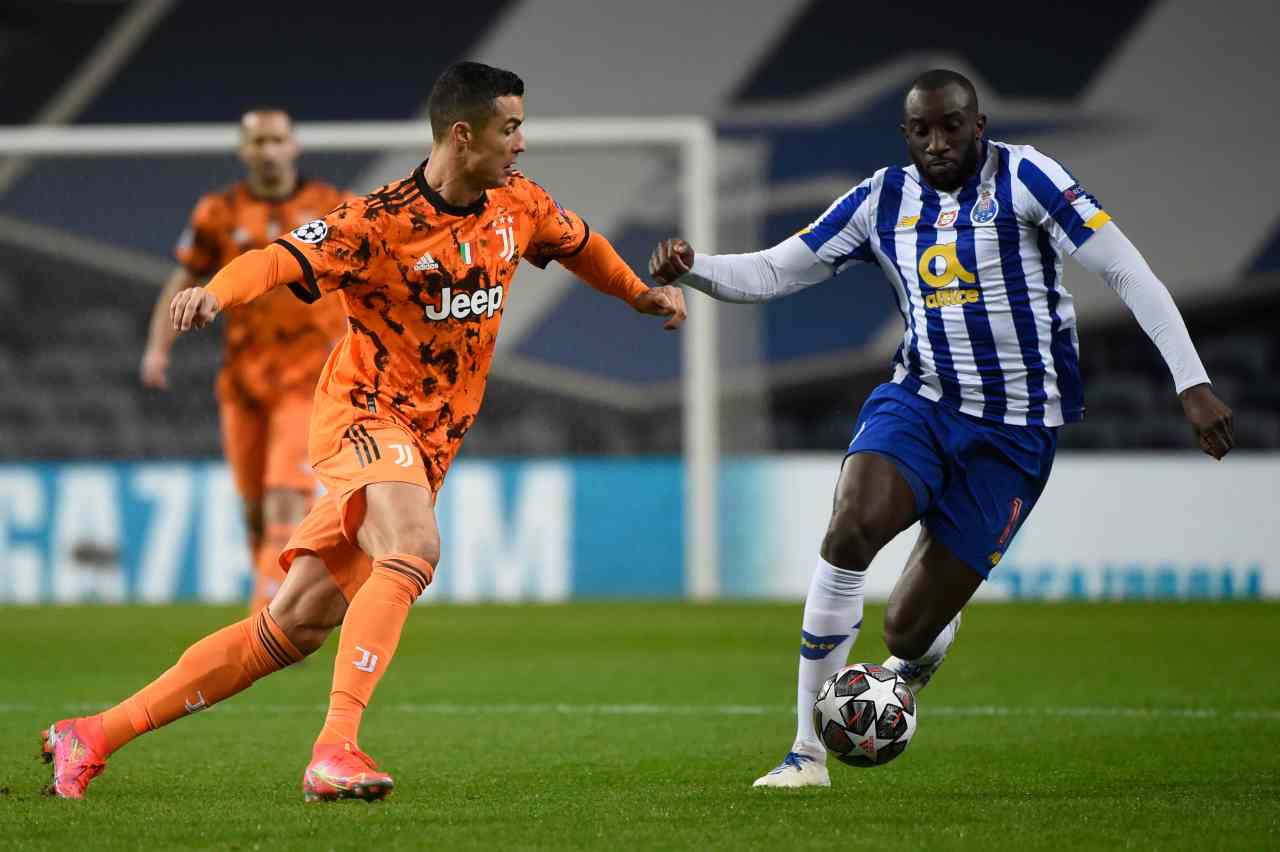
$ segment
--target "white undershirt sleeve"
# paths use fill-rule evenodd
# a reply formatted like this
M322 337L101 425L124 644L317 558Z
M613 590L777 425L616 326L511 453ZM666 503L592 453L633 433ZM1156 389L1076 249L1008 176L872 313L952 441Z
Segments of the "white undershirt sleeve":
M832 277L834 270L830 265L819 259L800 237L793 236L767 250L744 254L710 255L696 254L691 271L682 276L678 283L690 286L720 301L743 303L764 302L794 293Z
M1078 248L1072 256L1087 269L1103 277L1130 310L1139 324L1160 352L1173 378L1177 394L1209 380L1181 315L1166 287L1155 274L1141 254L1114 222L1108 222Z

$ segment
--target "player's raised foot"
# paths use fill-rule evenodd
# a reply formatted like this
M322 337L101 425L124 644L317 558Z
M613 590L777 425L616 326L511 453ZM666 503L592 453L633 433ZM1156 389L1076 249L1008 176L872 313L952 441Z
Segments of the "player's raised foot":
M830 787L830 779L826 764L826 751L819 743L805 743L797 742L784 758L780 764L753 783L753 787L797 788L804 787Z
M303 786L304 800L309 803L344 799L379 800L390 794L394 787L394 782L390 775L379 771L376 763L366 754L348 743L338 745L316 745L313 751L312 761L304 773Z
M921 664L905 660L895 656L891 656L884 661L882 666L898 674L906 683L913 694L918 694L930 681L945 659L945 656L930 664Z
M53 781L45 792L49 795L70 799L81 799L89 783L105 770L105 758L101 756L105 751L100 721L93 716L57 721L41 734L41 759L53 765Z

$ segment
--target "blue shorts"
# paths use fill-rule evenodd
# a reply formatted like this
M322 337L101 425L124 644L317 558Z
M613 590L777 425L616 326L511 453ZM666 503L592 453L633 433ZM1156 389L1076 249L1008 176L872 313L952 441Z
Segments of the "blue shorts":
M893 383L879 385L862 407L848 454L867 452L878 454L893 462L914 491L920 522L943 544L985 578L1002 557L1038 499L1050 474L1057 443L1056 427L1008 425L967 415L919 396Z

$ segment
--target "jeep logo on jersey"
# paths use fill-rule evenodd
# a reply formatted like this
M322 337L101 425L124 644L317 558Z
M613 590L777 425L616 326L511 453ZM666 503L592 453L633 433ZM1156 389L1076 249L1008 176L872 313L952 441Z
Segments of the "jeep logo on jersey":
M313 244L321 242L327 235L327 224L321 219L314 219L300 226L292 231L292 235L301 242L309 244Z
M462 320L483 315L490 318L501 308L504 292L502 284L486 289L479 289L469 293L465 292L453 293L452 288L447 286L442 289L439 306L433 305L425 306L424 311L427 319L433 321L452 319Z

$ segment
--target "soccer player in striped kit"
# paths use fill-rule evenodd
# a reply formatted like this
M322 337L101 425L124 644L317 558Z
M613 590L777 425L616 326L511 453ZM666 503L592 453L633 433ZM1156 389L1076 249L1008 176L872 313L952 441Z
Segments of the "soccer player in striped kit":
M917 77L906 94L902 127L912 165L882 168L832 204L811 226L770 249L742 255L698 255L684 240L665 240L652 254L651 271L660 283L681 282L726 302L760 302L783 296L829 278L854 262L878 263L890 281L905 327L890 381L877 388L863 405L837 486L833 511L806 599L799 664L796 739L782 763L754 783L766 787L829 786L825 752L810 712L820 684L845 664L862 622L864 572L877 552L897 534L920 520L921 534L887 605L883 635L892 655L885 663L918 691L933 676L955 638L961 610L1007 549L1044 487L1054 459L1058 426L1082 419L1084 407L1072 297L1062 284L1062 255L1069 254L1113 287L1161 352L1202 451L1220 460L1234 444L1231 411L1215 394L1177 308L1163 284L1110 217L1058 162L1031 147L986 140L973 84L957 72L936 69Z

